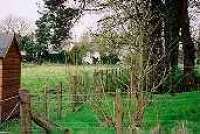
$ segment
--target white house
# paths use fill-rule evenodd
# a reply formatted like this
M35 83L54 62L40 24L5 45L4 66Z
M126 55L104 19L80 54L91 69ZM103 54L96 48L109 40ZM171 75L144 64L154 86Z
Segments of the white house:
M96 64L96 62L100 61L100 53L98 51L94 51L90 52L91 51L87 52L85 56L82 58L82 62L86 64Z

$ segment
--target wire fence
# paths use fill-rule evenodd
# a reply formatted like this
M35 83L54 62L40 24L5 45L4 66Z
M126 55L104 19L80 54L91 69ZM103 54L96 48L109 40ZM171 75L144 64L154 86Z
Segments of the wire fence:
M39 113L45 116L49 119L56 122L62 126L70 127L74 133L86 133L88 134L93 133L93 129L97 133L116 133L116 117L119 112L116 105L116 98L118 94L121 100L122 110L123 115L121 123L124 133L128 133L133 130L132 125L133 120L132 118L133 114L136 110L136 99L132 96L138 92L134 91L129 91L127 86L129 83L130 74L128 69L120 70L116 69L114 70L95 70L92 74L90 73L78 74L66 76L56 76L55 78L49 77L33 77L26 80L22 82L24 88L28 89L31 95L32 111ZM174 103L175 101L187 105L187 102L199 103L200 99L198 96L195 98L177 98L169 97L164 99L158 95L154 95L154 97L148 97L152 95L152 94L146 91L141 91L140 93L147 95L147 112L148 110L148 105L154 107L153 111L149 110L155 114L148 115L147 121L145 118L145 114L142 122L144 126L151 127L156 125L163 121L168 122L176 122L173 124L176 124L182 120L178 119L170 119L171 117L175 117L180 115L177 113L165 113L164 111L167 106ZM32 133L43 133L42 129L34 125L32 129ZM6 121L10 119L14 110L20 106L18 102L11 112L7 115ZM0 101L0 105L15 98L17 98L20 96L14 96ZM1 122L0 129L5 128L6 124ZM196 121L191 119L189 122L192 124L197 124ZM94 118L90 119L90 116L95 116ZM77 120L72 118L78 118ZM10 133L9 131L4 133ZM85 114L88 112L89 115Z

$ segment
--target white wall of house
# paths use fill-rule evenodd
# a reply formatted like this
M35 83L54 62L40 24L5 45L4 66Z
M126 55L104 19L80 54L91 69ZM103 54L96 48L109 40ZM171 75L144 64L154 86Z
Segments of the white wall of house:
M99 58L97 59L100 60L100 53L96 51L92 52L87 52L85 56L82 58L82 62L86 64L94 64L93 58L97 58L95 59Z

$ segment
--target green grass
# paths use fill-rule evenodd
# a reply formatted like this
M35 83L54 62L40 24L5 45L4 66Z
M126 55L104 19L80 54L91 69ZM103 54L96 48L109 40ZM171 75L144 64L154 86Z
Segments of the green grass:
M62 126L65 126L69 128L73 134L93 134L95 131L95 134L103 134L101 133L110 134L114 134L114 128L110 128L103 126L102 122L99 119L97 115L94 111L90 110L92 109L86 105L87 106L82 106L78 111L64 115L67 117L64 117L64 121L62 120L58 121L58 124Z
M60 126L65 128L69 128L73 134L114 134L115 132L114 128L106 126L102 119L102 111L107 115L114 119L115 115L114 107L115 108L114 100L113 96L109 95L104 96L101 102L96 103L96 101L86 101L76 109L76 112L71 112L70 106L69 85L69 79L70 75L77 74L84 78L83 85L78 85L87 93L93 92L94 88L92 84L93 82L93 73L96 68L104 69L109 68L115 68L115 66L78 66L52 65L41 65L43 66L24 64L22 71L22 87L30 91L32 98L32 103L33 111L43 113L43 104L44 100L43 93L44 88L48 85L50 88L49 114L48 115L50 119ZM148 131L152 128L154 128L159 122L166 132L170 133L171 129L175 129L177 124L181 121L187 121L187 126L192 133L197 134L200 130L199 123L200 125L200 92L191 92L189 93L184 93L172 95L157 95L153 97L153 101L145 110L143 125L144 130ZM57 116L56 107L57 109L56 94L54 91L59 82L63 82L63 111L61 120ZM10 134L20 134L20 125L19 120L15 120L0 124L0 132L3 131L10 132ZM126 97L123 101L124 109L127 111L134 110L134 104L126 100ZM41 132L41 129L34 125L33 126L33 133L37 134ZM95 96L86 96L87 100L91 98L94 100ZM130 116L124 115L127 120ZM97 110L96 106L97 108L103 110L101 111Z
M89 104L80 108L77 112L71 112L71 109L69 107L70 98L69 93L69 76L76 75L80 75L85 80L84 85L83 89L89 91L92 85L93 80L92 79L94 70L98 68L98 69L102 69L113 68L113 66L77 66L55 65L41 65L43 66L24 64L22 70L22 88L28 89L31 94L32 102L32 112L38 112L44 114L43 104L44 100L43 93L44 88L48 86L50 91L49 96L50 97L49 102L49 108L48 117L57 124L63 127L69 128L74 134L79 134L81 133L86 134L93 133L96 129L95 133L100 133L104 132L108 134L113 134L115 129L101 126L101 123L97 115L95 110L88 108ZM55 94L56 87L61 81L63 84L63 113L62 119L58 119L57 115L57 111L56 92ZM15 121L11 121L4 123L0 124L0 132L3 131L8 132L12 134L16 134L20 133L20 126L19 119ZM37 134L41 132L41 129L34 124L33 127L33 134ZM81 86L80 84L76 86Z
M178 124L182 121L186 122L186 125L193 134L197 134L200 132L200 128L198 124L200 124L200 102L199 104L200 98L200 92L191 92L189 93L185 93L177 94L173 96L169 95L165 95L159 96L154 97L153 102L151 105L146 108L144 119L144 123L147 128L155 127L158 123L168 132Z

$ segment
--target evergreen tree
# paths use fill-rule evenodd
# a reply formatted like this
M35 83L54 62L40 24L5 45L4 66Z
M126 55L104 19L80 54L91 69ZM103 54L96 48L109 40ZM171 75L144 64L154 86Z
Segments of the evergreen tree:
M26 55L25 54L24 61L27 62L34 62L37 57L36 58L37 52L40 48L36 48L39 46L35 44L34 40L34 36L33 34L31 35L27 35L19 37L21 38L20 41L20 50L24 51Z
M73 25L73 21L75 17L79 14L79 11L80 10L69 7L66 6L66 1L68 0L43 0L44 4L44 9L40 12L39 12L42 16L36 22L36 24L38 28L36 31L37 42L41 49L40 48L41 51L39 55L39 57L41 57L42 51L46 50L50 47L49 46L53 47L54 50L59 51L61 48L62 42L67 39L70 38L70 29L71 29Z

